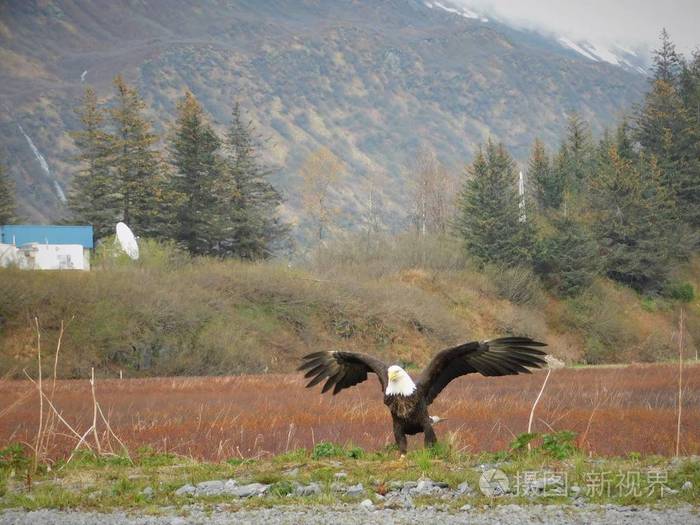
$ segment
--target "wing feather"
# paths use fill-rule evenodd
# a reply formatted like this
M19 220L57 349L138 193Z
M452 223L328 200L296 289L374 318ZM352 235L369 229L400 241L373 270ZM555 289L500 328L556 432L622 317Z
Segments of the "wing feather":
M476 341L470 342L439 352L424 371L416 384L422 391L429 405L443 389L454 379L463 375L477 372L485 376L493 376L512 375L522 373L530 373L530 368L540 368L547 362L541 357L547 354L538 348L547 344L524 337L506 337L482 342Z
M378 376L383 392L386 388L388 379L387 374L387 366L379 360L367 355L358 353L334 351L314 352L302 358L302 362L298 369L300 371L305 371L304 377L313 379L305 386L312 387L327 379L321 390L322 394L333 388L333 395L345 389L356 385L367 380L368 373L374 373Z

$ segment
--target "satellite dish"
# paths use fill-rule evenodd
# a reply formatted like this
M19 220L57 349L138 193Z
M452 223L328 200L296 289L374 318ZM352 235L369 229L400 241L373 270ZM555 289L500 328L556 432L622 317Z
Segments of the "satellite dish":
M132 260L139 260L139 248L135 236L129 227L124 222L119 222L116 226L116 236L119 243L124 251Z

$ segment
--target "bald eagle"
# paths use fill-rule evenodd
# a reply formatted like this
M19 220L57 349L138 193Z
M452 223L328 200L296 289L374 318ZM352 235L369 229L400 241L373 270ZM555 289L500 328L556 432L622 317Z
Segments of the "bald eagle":
M298 370L305 371L305 378L312 378L306 388L312 387L326 379L322 394L333 388L333 395L366 380L369 372L376 374L381 384L384 400L392 415L394 436L400 452L403 456L407 449L407 436L423 432L425 446L432 446L437 440L432 426L439 418L428 415L427 408L447 385L454 379L463 375L477 372L485 376L500 376L531 372L527 368L540 368L545 364L543 351L536 348L547 345L524 337L506 337L484 341L474 341L443 350L435 356L415 383L404 369L396 365L388 366L380 360L364 354L339 351L326 351L311 353L302 358L302 363Z

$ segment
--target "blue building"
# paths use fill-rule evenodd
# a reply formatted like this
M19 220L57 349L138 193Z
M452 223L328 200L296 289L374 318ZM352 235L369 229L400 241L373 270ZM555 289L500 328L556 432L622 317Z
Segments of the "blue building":
M90 266L90 252L93 248L93 228L89 225L2 225L0 229L0 266L14 265L28 269L75 269L88 270Z

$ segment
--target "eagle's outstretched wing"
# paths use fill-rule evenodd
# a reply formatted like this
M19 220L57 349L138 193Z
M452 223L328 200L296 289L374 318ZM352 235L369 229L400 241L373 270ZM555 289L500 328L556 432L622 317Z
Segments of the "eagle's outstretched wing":
M382 387L382 391L386 390L388 378L386 365L379 360L365 354L337 351L324 351L309 354L303 357L302 365L297 370L306 370L305 378L314 378L305 386L312 387L327 378L321 392L324 393L334 386L333 395L344 389L365 381L368 373L375 373L378 377Z
M416 386L421 390L428 404L432 402L450 381L460 376L477 372L485 376L494 376L511 375L530 372L526 367L539 368L546 363L542 357L546 353L535 348L547 345L524 337L506 337L487 341L474 341L441 351L433 359L421 375Z

